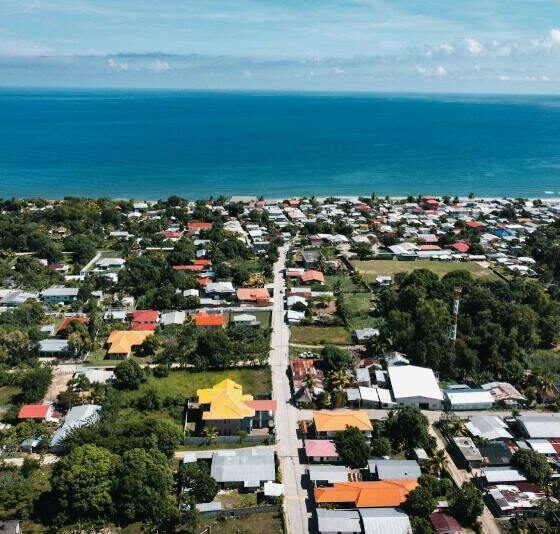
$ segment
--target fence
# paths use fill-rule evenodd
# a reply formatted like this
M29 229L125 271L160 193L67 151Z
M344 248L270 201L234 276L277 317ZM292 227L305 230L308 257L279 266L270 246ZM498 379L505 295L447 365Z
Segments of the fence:
M242 438L238 436L218 436L214 438L188 436L184 438L184 445L193 445L198 446L207 444L208 445L216 444L234 443L247 443L262 444L266 445L275 443L275 435L265 435L261 436L257 435L249 435Z

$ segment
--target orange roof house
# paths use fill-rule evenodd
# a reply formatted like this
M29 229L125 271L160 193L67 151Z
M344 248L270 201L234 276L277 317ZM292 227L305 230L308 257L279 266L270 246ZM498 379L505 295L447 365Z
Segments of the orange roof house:
M321 271L313 270L308 270L303 273L302 278L302 282L305 283L314 282L322 284L324 283L324 275Z
M327 487L315 488L314 493L316 503L349 503L359 508L366 507L397 507L401 505L405 502L409 492L419 486L417 480L387 480L384 481L336 483L331 487Z
M213 228L213 223L209 222L195 221L191 222L189 222L187 226L189 233L193 234L197 234L202 230L209 230Z
M109 336L106 343L109 345L108 354L109 355L114 358L127 358L134 347L141 345L147 337L153 335L153 331L149 330L138 331L128 330L114 330Z
M53 406L50 404L29 404L21 407L18 415L18 419L26 419L43 420L49 418L53 413Z
M195 323L196 327L201 328L224 328L227 323L227 316L223 314L210 314L205 311L200 311L195 314Z
M66 317L61 324L57 330L57 334L60 334L64 332L71 322L75 322L73 321L79 322L83 324L88 324L89 322L89 318L87 317Z
M201 265L196 264L192 265L178 265L173 267L174 270L179 271L188 271L199 272L204 270L204 265Z
M351 410L343 409L332 411L313 411L313 417L315 429L318 434L331 434L343 431L348 427L355 427L364 432L371 432L373 428L367 412L363 410Z
M253 302L259 304L268 304L270 301L270 296L266 288L239 288L237 291L237 296L240 301L245 302Z

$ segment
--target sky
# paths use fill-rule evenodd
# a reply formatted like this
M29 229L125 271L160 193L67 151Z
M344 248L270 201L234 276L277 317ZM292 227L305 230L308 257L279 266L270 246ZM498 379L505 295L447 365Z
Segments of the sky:
M560 93L560 0L347 0L76 0L0 0L0 86L163 88L269 90L445 92L494 93Z

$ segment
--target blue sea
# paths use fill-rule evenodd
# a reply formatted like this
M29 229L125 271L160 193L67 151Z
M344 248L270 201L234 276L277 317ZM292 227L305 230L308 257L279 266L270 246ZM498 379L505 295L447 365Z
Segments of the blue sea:
M560 196L560 96L506 96L311 94L165 91L0 89L0 197L40 196L54 198L70 195L155 199L177 194L190 198L237 194L261 195L272 198L300 195L351 195L376 193L380 195L437 194L495 196Z

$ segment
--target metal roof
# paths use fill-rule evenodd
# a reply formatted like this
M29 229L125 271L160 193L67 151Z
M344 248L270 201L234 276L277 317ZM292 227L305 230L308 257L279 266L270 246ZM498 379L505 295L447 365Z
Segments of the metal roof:
M333 465L319 465L311 464L308 469L310 481L326 481L330 483L339 482L348 482L348 471L345 466Z
M527 436L531 438L560 438L560 417L556 417L551 415L541 416L535 416L532 415L528 416L521 416L517 418L517 420Z
M275 471L274 452L272 449L257 448L248 448L246 449L239 449L216 451L212 456L211 475L217 482L243 482L245 487L254 487L259 486L262 481L274 481L276 477Z
M363 530L364 534L412 534L412 529L408 515L394 508L361 508L359 512L361 516L363 524Z
M420 477L421 473L419 464L414 460L395 460L373 459L368 461L368 468L371 473L377 473L379 480L415 480Z
M420 397L437 400L443 400L443 394L440 389L432 369L410 365L402 366L389 366L388 371L394 396L396 400L414 397Z
M316 512L317 516L319 532L357 533L362 531L360 523L360 513L356 510L332 510L317 508Z

